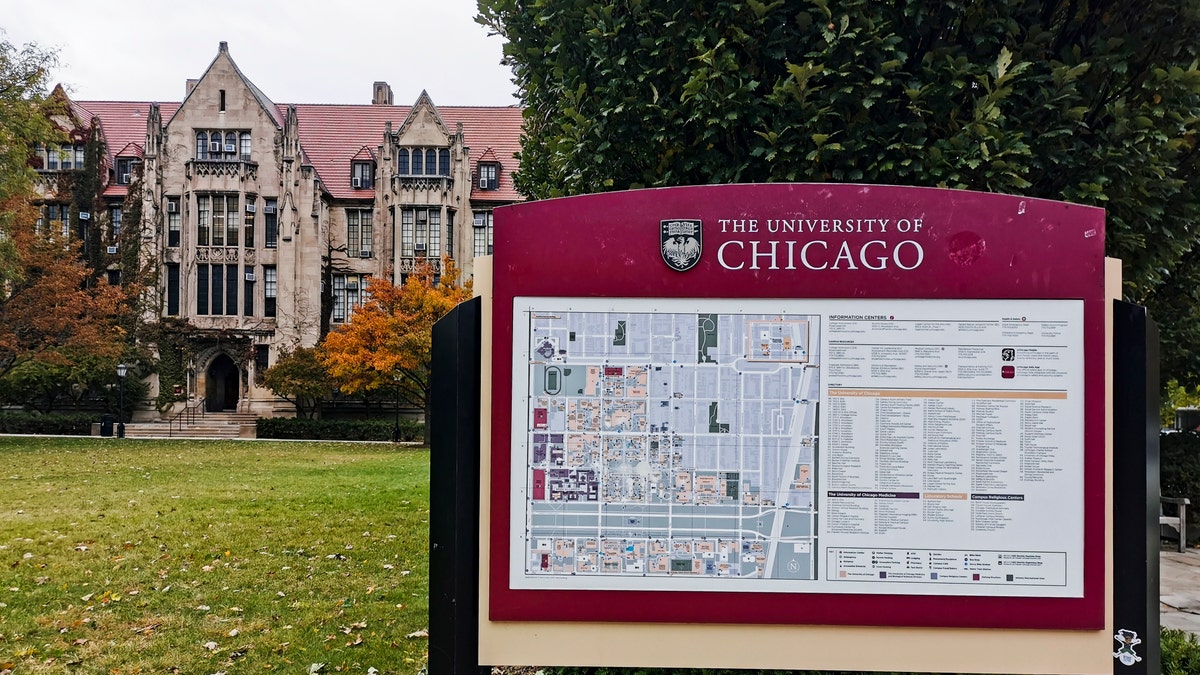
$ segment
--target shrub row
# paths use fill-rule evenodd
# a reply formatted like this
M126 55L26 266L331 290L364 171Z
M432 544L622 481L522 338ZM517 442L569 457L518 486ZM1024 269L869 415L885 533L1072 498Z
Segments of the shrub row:
M290 418L259 418L256 425L258 438L326 440L356 440L391 441L395 422L391 420L333 420ZM423 424L412 420L402 419L400 423L400 441L423 441Z
M15 434L78 435L90 435L92 423L99 421L99 416L95 414L78 413L70 414L36 414L21 412L2 412L0 416L0 433Z
M1200 492L1200 433L1193 431L1169 433L1160 435L1160 484L1162 497L1185 497L1193 500L1193 507L1188 510L1189 525L1200 523Z

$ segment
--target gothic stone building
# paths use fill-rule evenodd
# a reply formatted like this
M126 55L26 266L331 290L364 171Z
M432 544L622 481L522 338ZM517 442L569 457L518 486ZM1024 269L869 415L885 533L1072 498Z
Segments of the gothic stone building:
M421 258L437 265L448 255L470 280L475 257L491 253L493 208L519 200L512 184L522 113L517 107L437 107L423 91L412 106L395 106L389 85L376 81L370 105L275 104L238 69L223 41L215 58L200 79L187 81L186 95L180 103L72 101L70 127L98 123L107 149L107 184L102 187L109 227L139 228L142 252L158 266L152 304L158 317L176 317L190 332L183 382L168 384L151 375L151 399L169 385L177 397L203 402L209 411L238 409L263 415L290 414L293 408L261 385L261 374L283 350L316 345L324 328L346 322L364 299L366 276L400 283ZM47 172L82 166L78 138L57 153L56 163L41 166ZM141 191L141 222L121 222L130 189ZM46 204L43 218L67 220L68 205Z

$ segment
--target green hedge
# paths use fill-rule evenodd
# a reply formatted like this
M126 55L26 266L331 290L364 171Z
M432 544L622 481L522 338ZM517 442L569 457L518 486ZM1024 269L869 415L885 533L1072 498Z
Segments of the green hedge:
M1160 436L1160 484L1162 497L1185 497L1194 501L1188 512L1189 525L1200 523L1200 433L1193 431L1165 433Z
M91 434L91 424L101 421L99 414L76 413L72 414L36 414L20 412L2 412L0 416L0 433L15 434L81 435L86 436Z
M394 420L315 420L296 418L259 418L256 425L258 438L326 440L357 440L388 441L392 440ZM423 424L412 420L401 419L400 424L400 441L423 441Z

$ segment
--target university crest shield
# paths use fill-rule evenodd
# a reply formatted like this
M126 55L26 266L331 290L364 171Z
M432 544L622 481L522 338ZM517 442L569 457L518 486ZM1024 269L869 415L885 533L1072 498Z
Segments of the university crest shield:
M702 220L671 219L661 221L660 241L662 258L671 269L681 272L687 271L694 267L700 260L703 246L703 237Z

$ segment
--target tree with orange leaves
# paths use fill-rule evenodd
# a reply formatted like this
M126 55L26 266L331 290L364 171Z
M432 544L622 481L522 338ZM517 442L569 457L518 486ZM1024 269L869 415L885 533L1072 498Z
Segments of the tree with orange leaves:
M126 310L121 289L88 282L92 272L80 257L80 242L52 226L38 231L38 174L30 163L33 147L63 140L50 118L62 112L45 92L49 70L56 56L31 44L20 48L0 39L0 391L5 403L29 404L28 395L13 379L14 369L24 369L23 381L35 379L35 375L51 373L65 386L83 386L99 372L110 378L116 369L109 367L119 361L127 345L125 332L115 321Z
M440 278L431 262L421 261L401 286L394 286L382 280L371 279L368 283L369 298L353 313L349 322L328 334L321 346L321 362L343 392L351 395L375 391L391 393L400 401L424 409L429 419L430 386L429 373L433 324L460 303L471 297L470 283L459 287L460 272L450 258L443 258Z

